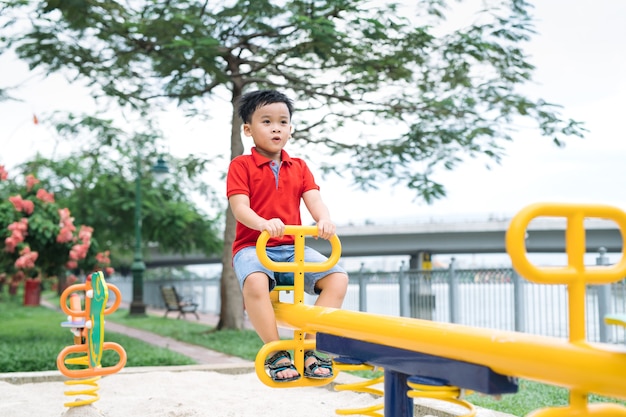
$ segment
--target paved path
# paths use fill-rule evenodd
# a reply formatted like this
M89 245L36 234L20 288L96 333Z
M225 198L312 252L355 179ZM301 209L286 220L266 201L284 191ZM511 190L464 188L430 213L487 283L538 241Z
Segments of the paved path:
M248 364L252 366L253 362L234 356L215 351L199 346L179 341L168 337L164 337L147 331L134 328L110 321L106 322L106 330L112 332L126 335L143 341L184 355L194 359L197 363L203 365L212 364ZM200 322L213 326L217 325L219 319L216 315L199 313L200 318ZM147 314L162 317L166 311L147 308ZM56 310L61 309L42 298L41 305ZM185 318L179 320L198 321L193 315L189 315ZM251 329L251 325L246 322L246 328ZM172 312L170 317L175 317ZM175 320L175 318L169 318L168 319Z
M235 363L236 364L246 363L253 364L251 362L238 357L229 355L192 344L181 342L171 338L165 337L143 330L133 328L109 321L106 324L107 331L126 335L143 341L159 347L168 349L175 352L182 354L191 358L199 364Z

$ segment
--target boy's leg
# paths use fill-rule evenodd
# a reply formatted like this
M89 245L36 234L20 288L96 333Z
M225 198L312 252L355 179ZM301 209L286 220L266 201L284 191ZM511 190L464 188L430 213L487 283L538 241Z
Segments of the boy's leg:
M263 342L266 343L279 340L279 335L273 307L269 295L268 278L266 274L261 272L256 272L249 275L245 280L242 291L245 305L249 319L255 330ZM286 379L298 376L298 372L294 369L286 369L275 374L280 379ZM274 365L286 365L291 363L287 357L279 361ZM268 356L272 356L273 352Z
M233 266L236 274L241 286L246 310L251 323L264 343L279 340L279 336L274 313L269 294L271 271L261 265L257 255L255 247L246 247L237 252L233 259Z
M249 275L246 279L243 286L243 295L245 307L250 321L259 336L264 343L279 340L279 336L273 307L269 296L268 285L268 276L261 272L257 272Z
M348 276L343 273L332 273L317 281L315 288L319 291L319 295L315 303L316 306L324 307L341 308L347 292L348 284Z

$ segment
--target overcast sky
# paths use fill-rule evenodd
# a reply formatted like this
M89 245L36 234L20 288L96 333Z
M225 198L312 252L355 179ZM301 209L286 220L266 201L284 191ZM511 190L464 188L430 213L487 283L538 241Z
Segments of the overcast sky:
M453 172L441 174L438 178L447 188L449 197L430 206L414 201L411 193L400 188L364 193L351 190L348 184L334 179L323 179L318 175L323 195L332 212L336 224L361 223L366 219L378 222L399 222L430 218L473 219L491 216L510 217L527 204L544 201L600 203L626 208L626 192L623 188L626 176L626 143L623 123L626 98L626 2L615 0L552 0L536 2L535 10L537 35L526 49L531 54L531 62L537 67L534 85L528 87L528 92L563 106L562 117L583 121L589 131L586 139L571 138L564 149L557 149L548 138L543 138L532 132L521 132L507 149L508 154L500 165L487 170L482 162L468 161ZM85 92L78 84L68 85L61 77L53 76L43 80L30 80L19 94L24 102L0 103L0 163L10 167L30 156L37 150L48 156L61 152L56 146L49 128L31 123L33 113L41 117L55 110L88 108ZM229 120L215 120L209 123L184 120L173 113L162 119L162 126L170 141L168 151L181 157L190 152L214 154L216 150L228 151ZM6 57L0 60L2 75L1 86L28 79L28 71L25 65ZM216 140L221 135L224 141Z
M469 161L455 171L443 174L438 179L448 188L448 197L430 206L413 202L409 193L400 189L367 194L349 193L338 187L326 186L323 192L342 222L350 218L353 212L361 212L356 216L399 221L413 217L486 217L491 214L509 217L528 204L545 201L598 203L614 205L626 210L626 133L622 124L626 118L626 2L610 0L552 0L538 2L535 10L537 35L526 49L531 55L531 61L536 67L535 86L529 86L529 91L549 101L563 105L562 116L584 122L589 131L585 139L571 138L564 149L555 147L548 138L543 138L532 132L520 132L500 165L488 170L479 161Z

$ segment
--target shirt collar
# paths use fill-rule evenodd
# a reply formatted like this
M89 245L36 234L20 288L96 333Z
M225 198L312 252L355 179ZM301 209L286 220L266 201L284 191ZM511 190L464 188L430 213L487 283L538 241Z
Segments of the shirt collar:
M260 166L268 163L272 160L262 155L257 151L256 147L251 148L251 154L254 161L257 166ZM281 151L281 162L291 164L291 158L283 148Z

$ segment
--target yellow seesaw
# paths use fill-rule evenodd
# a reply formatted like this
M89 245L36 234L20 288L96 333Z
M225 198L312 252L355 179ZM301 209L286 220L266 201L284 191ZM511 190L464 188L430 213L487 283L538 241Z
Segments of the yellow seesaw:
M584 266L585 242L584 219L589 218L607 219L616 223L624 239L626 235L626 212L610 206L551 203L541 203L526 207L513 218L506 235L507 251L517 272L530 281L547 284L563 284L568 286L569 302L569 340L507 331L493 330L448 323L439 323L418 319L387 316L303 305L303 285L299 277L309 265L298 255L298 249L303 251L305 235L316 236L316 226L304 227L288 226L285 233L296 235L296 266L273 263L263 250L269 236L262 234L257 245L257 253L265 266L278 271L295 271L294 304L280 302L277 295L273 296L275 313L280 326L294 329L294 340L277 342L281 349L311 347L310 341L303 341L302 334L309 332L318 334L318 345L322 335L362 342L359 346L376 346L387 349L400 349L441 359L487 367L499 374L563 387L570 390L570 405L536 410L528 417L572 417L585 416L626 417L626 407L612 403L587 403L590 393L626 400L626 350L621 346L588 342L585 337L585 289L587 285L608 284L622 280L626 275L626 255L623 247L621 259L612 266ZM546 268L534 266L528 259L525 244L526 231L530 222L537 217L557 217L566 219L565 246L568 261L566 266ZM258 377L269 386L292 387L291 382L277 385L263 371L263 355L279 347L269 345L261 349L255 363ZM385 398L385 415L410 415L405 402L396 408ZM333 252L329 260L336 261L340 255L335 251L341 246L332 239ZM296 352L296 366L301 372L303 357ZM303 385L314 385L317 381L293 381Z

